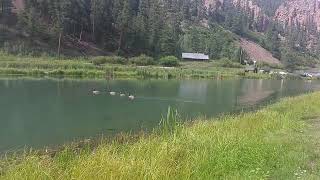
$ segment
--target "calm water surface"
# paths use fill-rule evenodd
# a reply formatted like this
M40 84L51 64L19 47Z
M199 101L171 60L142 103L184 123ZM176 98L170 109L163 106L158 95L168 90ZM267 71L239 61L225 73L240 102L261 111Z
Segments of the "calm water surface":
M213 117L223 113L229 113L273 102L282 97L295 95L320 89L320 82L316 81L261 80L248 80L244 79L232 80L115 80L108 81L104 80L95 81L87 80L71 80L12 78L0 78L0 151L6 151L20 149L26 146L31 147L41 147L55 145L81 138L87 138L102 134L110 135L121 132L137 131L142 129L152 129L158 125L162 115L166 114L168 106L178 109L184 118L189 119L202 115L209 117ZM123 92L130 93L137 97L133 102L119 96L109 96L109 91ZM104 92L98 96L94 96L89 92L94 88Z

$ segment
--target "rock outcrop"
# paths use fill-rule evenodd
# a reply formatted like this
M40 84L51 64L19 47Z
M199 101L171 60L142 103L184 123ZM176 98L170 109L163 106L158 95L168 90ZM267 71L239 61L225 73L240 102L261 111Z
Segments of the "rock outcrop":
M222 7L225 0L204 0L204 3L207 9L213 10L220 9Z
M25 5L25 4L24 0L12 0L13 8L14 6L13 11L15 13L17 13L24 9Z
M315 50L319 43L317 37L320 30L320 0L287 0L278 8L275 14L274 20L279 22L283 25L284 29L289 29L293 27L300 30L304 31L304 34L307 45L307 49L311 50ZM296 46L298 47L301 45L297 44Z
M308 30L311 28L317 29L315 30L320 31L320 1L318 0L288 0L280 6L276 12L275 16L274 18L285 26L296 26L300 25Z
M256 3L252 0L232 0L233 5L238 8L244 11L248 14L250 18L253 18L257 30L262 32L266 30L269 24L270 20L270 19Z
M310 31L315 30L320 31L320 0L288 0L279 7L276 12L275 15L274 19L279 22L283 24L285 28L293 26L299 26L305 28L305 30Z
M253 19L255 24L255 28L259 31L265 31L268 26L270 19L256 3L252 0L204 0L205 6L210 10L215 10L221 8L223 8L225 2L230 2L235 7L242 10L247 13L249 17Z

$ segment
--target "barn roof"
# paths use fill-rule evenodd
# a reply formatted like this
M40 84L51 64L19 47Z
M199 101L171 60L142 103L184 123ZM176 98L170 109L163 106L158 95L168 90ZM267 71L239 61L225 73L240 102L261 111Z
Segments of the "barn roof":
M184 59L188 59L203 60L209 60L209 56L201 53L182 53L182 58Z

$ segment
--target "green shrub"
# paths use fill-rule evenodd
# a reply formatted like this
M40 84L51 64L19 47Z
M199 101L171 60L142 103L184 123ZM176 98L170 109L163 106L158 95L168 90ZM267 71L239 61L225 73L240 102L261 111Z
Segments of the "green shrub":
M234 62L228 59L224 59L226 58L222 59L221 59L219 63L221 67L232 68L241 68L243 67L240 63Z
M168 56L164 57L160 59L160 63L162 66L169 67L175 67L179 66L179 62L178 58L177 58L174 56Z
M156 64L153 58L145 55L144 54L137 57L130 58L130 60L129 61L134 64L140 66L147 66Z
M259 62L257 63L258 67L263 68L268 67L274 69L284 69L283 65L279 64L274 64L263 62Z
M126 64L127 62L128 61L124 58L119 56L99 56L92 58L92 63L96 65L100 65L108 63L111 64Z

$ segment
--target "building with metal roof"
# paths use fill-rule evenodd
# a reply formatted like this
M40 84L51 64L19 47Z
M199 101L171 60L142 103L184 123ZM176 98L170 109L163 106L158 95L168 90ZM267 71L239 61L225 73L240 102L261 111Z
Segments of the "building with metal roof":
M187 60L202 61L207 61L209 60L209 56L201 53L182 53L182 58L183 60Z

